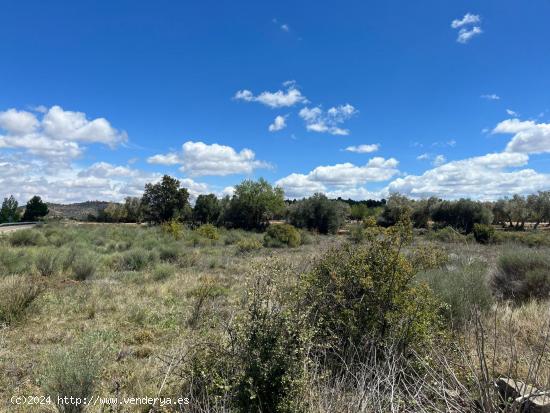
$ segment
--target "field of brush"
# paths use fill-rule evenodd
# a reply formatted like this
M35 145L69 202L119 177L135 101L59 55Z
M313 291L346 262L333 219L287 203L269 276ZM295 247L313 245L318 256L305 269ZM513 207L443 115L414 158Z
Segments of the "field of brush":
M230 323L240 310L255 268L274 261L285 275L278 288L291 287L313 268L326 251L349 243L359 246L363 241L346 235L326 236L302 232L301 245L295 248L269 248L263 246L263 234L218 228L214 234L186 229L176 235L156 227L117 224L75 224L49 223L36 228L0 234L0 411L20 412L57 411L54 405L14 405L9 402L13 396L42 396L56 392L72 393L75 381L88 386L92 394L104 397L150 397L175 395L181 387L178 378L170 374L171 362L189 348ZM437 363L422 367L423 374L434 368L434 377L449 376L452 397L456 406L481 397L477 394L463 395L500 375L513 376L547 388L550 381L550 358L548 348L550 309L543 290L550 287L550 234L520 234L508 237L495 244L483 245L457 234L442 232L415 235L412 245L436 248L444 259L416 273L414 282L428 285L442 305L440 311L445 324L443 339L448 347L434 346L429 356ZM356 376L330 380L312 369L307 377L308 410L312 412L337 412L380 411L371 406L382 405L387 395L374 394L369 381ZM91 406L85 411L149 411L150 406L99 407ZM515 297L506 296L507 284L525 282L514 290ZM442 408L430 410L427 404L415 411L446 411ZM540 297L532 297L529 289L538 289ZM442 373L441 366L446 364L449 371ZM164 406L162 411L179 411ZM430 397L418 394L418 400Z

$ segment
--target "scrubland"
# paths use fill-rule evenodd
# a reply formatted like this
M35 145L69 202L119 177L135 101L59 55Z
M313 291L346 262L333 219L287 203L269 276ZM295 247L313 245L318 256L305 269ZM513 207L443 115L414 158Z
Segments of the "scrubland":
M13 412L86 411L92 412L201 411L329 412L446 411L500 411L493 380L502 374L550 389L550 302L550 234L542 230L535 234L507 235L497 242L481 245L469 237L443 232L412 233L408 228L397 226L387 229L365 226L352 228L349 235L321 235L288 229L265 234L205 226L193 230L179 226L152 227L120 224L80 224L48 223L39 227L0 235L0 410ZM72 410L54 405L12 405L11 396L61 395L115 397L189 397L186 406L76 406ZM513 412L514 406L500 406Z

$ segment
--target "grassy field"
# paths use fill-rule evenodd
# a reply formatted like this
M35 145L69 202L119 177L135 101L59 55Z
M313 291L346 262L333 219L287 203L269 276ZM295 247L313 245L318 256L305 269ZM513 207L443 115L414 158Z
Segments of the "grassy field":
M263 234L220 229L213 234L187 230L174 234L161 229L134 225L84 224L51 224L0 235L0 411L20 412L57 411L53 405L12 405L9 401L12 396L42 396L51 389L68 388L73 383L89 380L94 395L105 397L139 397L172 396L182 389L173 362L195 344L208 339L212 333L231 322L239 311L253 268L274 261L285 270L281 288L293 285L316 264L326 251L349 242L348 235L324 236L302 233L302 245L296 248L267 248L262 246ZM448 364L448 371L437 373L449 378L453 392L459 392L461 401L480 396L461 393L476 387L479 376L507 374L547 387L550 380L550 361L547 345L550 314L548 300L528 300L516 303L496 297L491 286L501 256L519 251L550 257L550 246L530 246L511 238L500 244L480 245L469 239L441 239L428 235L416 235L412 246L437 248L443 258L440 263L417 273L415 282L427 284L442 303L441 312L446 324L443 340L449 347L443 350L434 345L431 368ZM326 412L384 411L365 380L344 386L344 380L330 380L311 369L307 387L308 410ZM149 411L150 406L90 407L86 411ZM157 411L179 411L165 406ZM477 317L471 318L472 309L478 310Z

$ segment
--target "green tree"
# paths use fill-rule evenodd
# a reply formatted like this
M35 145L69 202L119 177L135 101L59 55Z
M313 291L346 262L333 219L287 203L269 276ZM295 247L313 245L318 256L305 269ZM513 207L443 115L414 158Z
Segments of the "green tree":
M278 187L272 187L265 179L261 178L258 181L246 180L235 187L235 192L232 198L226 213L225 221L232 226L249 230L254 229L262 229L266 227L269 220L275 216L283 213L285 207L283 190Z
M486 207L482 204L468 199L461 199L457 201L441 201L433 207L432 214L432 218L440 227L449 226L465 233L469 233L473 231L475 223L488 225L492 223L493 217L491 210Z
M382 226L387 227L397 224L399 222L410 219L412 214L412 208L411 201L406 196L396 193L392 193L389 197L382 213L378 218L377 223Z
M332 233L336 233L340 227L344 224L346 219L350 213L350 208L348 204L338 201L329 199L323 194L318 193L309 198L296 202L289 207L289 219L291 224L300 228L305 228L317 231L323 234Z
M527 198L527 207L532 220L535 222L534 229L537 229L541 222L550 221L550 191L539 191L539 193L530 195Z
M15 222L19 221L18 203L12 195L8 198L5 198L0 209L0 223L8 223Z
M180 187L180 181L165 174L158 184L149 183L145 185L145 189L142 200L142 203L146 220L156 223L161 223L169 221L175 218L185 218L190 209L189 200L189 194L187 189Z
M126 197L124 205L126 212L126 218L128 222L133 222L140 223L143 218L142 199L138 197Z
M218 221L221 211L221 206L219 201L215 194L210 194L206 195L198 195L193 212L193 217L194 221L204 224L215 223Z
M38 219L42 218L48 214L49 210L47 204L43 202L39 196L34 196L27 202L24 214L22 220L25 221L34 221Z

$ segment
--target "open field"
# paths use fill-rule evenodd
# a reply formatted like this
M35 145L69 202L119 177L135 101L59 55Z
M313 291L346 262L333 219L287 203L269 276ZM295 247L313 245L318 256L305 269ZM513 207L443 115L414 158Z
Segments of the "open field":
M181 369L185 372L183 357L198 343L207 343L239 315L256 274L267 271L283 294L292 290L329 249L349 243L348 236L323 236L302 232L303 244L296 248L262 248L262 234L237 230L219 230L211 237L186 229L175 237L157 228L126 225L81 225L47 224L38 228L0 235L0 316L3 326L0 330L0 411L21 412L56 411L53 405L10 405L11 396L44 395L60 381L75 382L95 365L92 394L103 397L188 396ZM409 248L436 248L438 260L415 276L417 284L427 283L444 305L441 310L446 332L432 343L431 362L422 367L424 372L434 369L453 395L447 405L462 406L468 412L468 401L480 398L476 391L479 378L488 373L490 381L501 374L508 374L547 387L550 380L550 361L548 349L548 322L550 315L548 302L530 300L517 304L494 298L488 285L502 253L511 250L530 250L550 257L550 246L530 248L521 243L481 245L466 239L448 242L417 235ZM385 393L366 398L365 393L374 394L368 383L360 380L353 384L329 380L310 365L304 399L309 403L304 409L311 412L389 411ZM151 406L99 407L89 406L86 411L146 412ZM443 406L407 408L404 403L399 411L446 411ZM175 408L157 406L160 411L180 411ZM480 357L480 334L483 338L483 349ZM477 318L470 318L472 310L477 310ZM218 406L213 411L228 411ZM386 371L383 365L378 374Z

